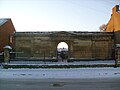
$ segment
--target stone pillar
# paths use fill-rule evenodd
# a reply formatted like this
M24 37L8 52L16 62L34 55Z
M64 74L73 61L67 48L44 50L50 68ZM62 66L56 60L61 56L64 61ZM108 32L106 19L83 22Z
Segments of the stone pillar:
M13 49L9 46L7 44L4 48L4 63L8 64L7 63L9 62L10 58L10 50Z
M116 44L115 57L116 61L115 59L115 65L117 66L120 62L120 44Z

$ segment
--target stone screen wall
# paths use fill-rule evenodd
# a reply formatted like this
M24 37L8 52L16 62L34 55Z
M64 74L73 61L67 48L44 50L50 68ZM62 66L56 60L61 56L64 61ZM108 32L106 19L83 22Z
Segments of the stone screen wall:
M19 53L16 53L16 58L21 58L38 59L53 59L57 58L57 45L61 42L66 42L68 45L68 59L112 59L114 55L113 51L114 45L113 33L99 32L68 32L63 31L59 32L16 32L14 36L15 36L15 51Z

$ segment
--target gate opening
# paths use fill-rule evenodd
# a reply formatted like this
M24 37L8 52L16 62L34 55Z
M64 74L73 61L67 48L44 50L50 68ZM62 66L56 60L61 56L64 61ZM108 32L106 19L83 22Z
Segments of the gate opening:
M66 61L68 58L68 44L64 42L60 42L57 47L57 57L58 61Z

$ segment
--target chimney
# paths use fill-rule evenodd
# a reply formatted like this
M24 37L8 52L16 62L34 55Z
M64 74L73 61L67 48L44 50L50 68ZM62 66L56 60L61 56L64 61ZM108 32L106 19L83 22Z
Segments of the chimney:
M117 13L115 12L119 11L119 5L115 5L117 6L113 7L112 12L112 14Z

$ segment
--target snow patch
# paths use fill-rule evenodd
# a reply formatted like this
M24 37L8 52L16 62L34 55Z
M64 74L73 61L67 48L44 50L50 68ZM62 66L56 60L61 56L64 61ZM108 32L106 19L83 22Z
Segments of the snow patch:
M0 78L24 78L28 79L27 78L37 79L44 78L42 79L47 78L51 78L55 79L54 78L58 79L63 78L63 79L66 78L82 78L80 79L89 78L120 78L120 68L74 68L74 69L72 68L70 69L0 69Z

